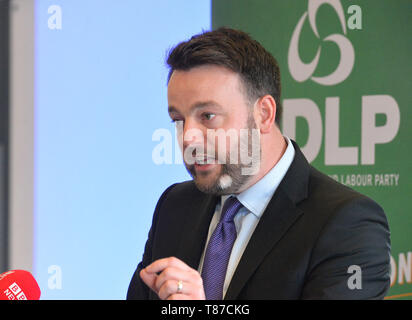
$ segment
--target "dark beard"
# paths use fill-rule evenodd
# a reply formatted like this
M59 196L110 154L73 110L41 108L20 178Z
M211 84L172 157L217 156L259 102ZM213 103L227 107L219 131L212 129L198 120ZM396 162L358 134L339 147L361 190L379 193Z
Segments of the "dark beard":
M227 154L226 163L221 164L221 171L217 179L211 184L207 185L199 183L198 175L206 175L210 173L196 173L194 165L189 165L185 163L185 167L193 179L197 188L202 192L207 194L220 195L236 194L240 192L238 191L254 176L242 174L242 168L248 167L239 161L238 164L230 164L229 159L229 154ZM252 150L252 129L256 129L257 127L252 115L247 119L248 139L248 152L250 157ZM222 182L230 180L229 186Z
M197 178L197 174L194 168L194 165L187 165L186 168L193 179L197 188L202 192L209 194L217 195L236 194L239 189L250 180L252 176L248 175L243 175L241 172L243 165L239 164L221 164L221 171L218 177L215 182L210 185L201 184ZM225 179L225 176L229 176L231 180L231 183L229 187L224 187L220 182L222 178ZM209 173L199 173L199 175L205 174Z

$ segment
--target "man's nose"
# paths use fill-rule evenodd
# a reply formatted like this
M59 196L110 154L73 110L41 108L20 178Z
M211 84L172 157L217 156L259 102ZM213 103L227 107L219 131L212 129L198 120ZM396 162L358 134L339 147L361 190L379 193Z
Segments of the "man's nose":
M204 143L204 133L203 129L205 129L195 121L189 119L185 121L183 129L183 149L185 149L189 146L198 145L203 145Z

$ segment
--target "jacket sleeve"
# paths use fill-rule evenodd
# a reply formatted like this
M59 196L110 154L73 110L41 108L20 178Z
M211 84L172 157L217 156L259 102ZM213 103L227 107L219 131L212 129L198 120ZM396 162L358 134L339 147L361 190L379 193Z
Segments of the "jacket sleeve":
M159 200L156 206L152 221L152 226L151 226L145 246L142 261L138 265L132 277L127 293L126 300L148 300L149 298L150 290L143 282L140 277L140 271L150 264L152 261L152 247L154 236L156 232L156 226L161 206L165 199L168 193L175 185L175 184L169 187L164 191Z
M322 229L311 255L309 270L301 299L383 299L390 286L390 234L387 220L382 208L373 201L365 197L359 197L342 206L329 220Z

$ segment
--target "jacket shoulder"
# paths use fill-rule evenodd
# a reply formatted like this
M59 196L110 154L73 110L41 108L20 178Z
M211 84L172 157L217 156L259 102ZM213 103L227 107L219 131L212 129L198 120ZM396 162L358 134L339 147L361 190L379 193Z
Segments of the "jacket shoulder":
M163 193L158 202L158 205L166 202L170 205L175 203L179 204L185 203L192 199L204 196L204 193L200 192L196 186L193 180L189 180L174 184L168 187Z
M382 208L372 199L360 193L337 182L331 178L311 167L309 197L304 205L307 225L311 225L314 239L308 270L305 288L302 297L309 299L382 299L389 288L389 271L390 233L387 218ZM348 286L348 271L353 266L359 267L362 271L362 280L363 290L351 290ZM324 275L335 275L329 278Z
M309 199L317 199L316 203L321 207L329 208L329 212L333 209L339 209L354 201L361 201L366 203L370 203L373 207L380 207L374 200L363 194L334 180L330 177L311 166L310 169L309 184L308 191Z

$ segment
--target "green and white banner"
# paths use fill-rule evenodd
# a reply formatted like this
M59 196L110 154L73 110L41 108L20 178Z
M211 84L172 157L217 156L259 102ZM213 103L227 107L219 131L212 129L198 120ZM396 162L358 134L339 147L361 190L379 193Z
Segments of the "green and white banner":
M412 299L412 204L407 201L412 187L411 178L412 162L408 157L412 155L410 135L412 130L410 110L412 103L412 65L409 56L412 51L412 0L307 0L213 0L212 5L212 29L224 26L237 28L249 33L269 50L279 62L281 73L283 114L282 127L283 133L297 142L312 165L343 184L371 197L383 207L388 217L391 233L392 248L391 259L391 287L386 299Z

